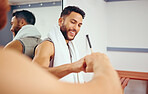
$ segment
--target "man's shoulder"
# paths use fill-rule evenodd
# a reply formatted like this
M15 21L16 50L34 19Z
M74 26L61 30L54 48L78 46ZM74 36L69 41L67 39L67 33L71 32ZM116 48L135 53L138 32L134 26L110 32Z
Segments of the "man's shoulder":
M15 41L12 41L5 46L4 49L14 49L19 51L22 52L23 46L21 42L17 40L13 40Z
M14 40L9 43L7 44L11 46L14 45L19 46L17 45L22 45L20 41L18 40Z
M49 48L54 47L54 46L53 42L46 40L42 41L39 45L40 47Z
M46 56L50 55L53 55L54 53L54 46L52 42L48 41L44 41L38 45L36 51L41 53L43 55L48 55Z

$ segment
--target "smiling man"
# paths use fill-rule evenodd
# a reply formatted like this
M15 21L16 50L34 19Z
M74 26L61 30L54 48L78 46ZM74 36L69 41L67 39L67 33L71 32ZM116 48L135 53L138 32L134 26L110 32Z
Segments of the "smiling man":
M76 48L72 41L80 30L82 24L82 20L83 20L85 15L84 11L77 7L73 6L67 6L62 12L58 21L58 25L60 26L56 26L49 32L48 37L48 38L39 45L37 47L35 52L35 56L33 60L35 62L44 67L48 68L49 72L53 73L53 74L59 78L63 78L60 80L63 80L69 82L73 82L77 83L79 82L83 82L83 80L82 75L78 72L83 71L85 66L84 63L78 61L78 62L75 61L79 60L78 55L77 49ZM75 63L72 63L73 62Z

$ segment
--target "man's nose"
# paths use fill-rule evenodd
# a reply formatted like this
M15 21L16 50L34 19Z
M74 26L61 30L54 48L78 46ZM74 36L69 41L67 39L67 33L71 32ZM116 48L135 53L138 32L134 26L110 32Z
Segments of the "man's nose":
M74 25L74 28L77 32L79 28L78 25Z
M14 31L12 27L11 26L10 31L14 32L12 31Z

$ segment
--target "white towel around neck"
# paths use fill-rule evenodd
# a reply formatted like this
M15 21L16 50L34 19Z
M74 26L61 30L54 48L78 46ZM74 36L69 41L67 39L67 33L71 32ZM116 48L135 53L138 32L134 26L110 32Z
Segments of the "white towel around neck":
M71 50L72 60L72 62L71 61L70 56L69 49L65 40L65 39L60 30L60 27L56 25L48 34L48 36L47 34L48 38L50 38L54 44L55 50L54 62L53 67L59 66L65 64L67 64L77 61L79 58L79 56L78 51L76 47L72 41L68 41L70 42L68 44ZM84 82L83 78L82 73L78 73L79 77L78 75L79 79L78 79L77 78L77 73L72 73L60 79L63 81L70 82L76 82L77 84L78 80L80 80L78 81L82 83Z
M28 37L32 37L41 38L41 34L40 33L34 25L26 25L24 26L20 29L16 35L13 40L16 40L22 38Z

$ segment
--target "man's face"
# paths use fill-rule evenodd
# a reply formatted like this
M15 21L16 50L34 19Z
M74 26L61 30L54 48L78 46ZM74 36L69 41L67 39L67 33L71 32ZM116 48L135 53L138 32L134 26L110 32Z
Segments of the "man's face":
M10 29L13 33L14 37L22 27L20 24L20 21L14 16L13 18L12 16L11 23L11 29Z
M80 30L80 28L82 24L82 19L83 19L81 15L80 14L75 12L71 12L69 15L64 18L63 17L61 22L59 22L60 28L61 31L66 40L70 41L74 39L77 34Z

